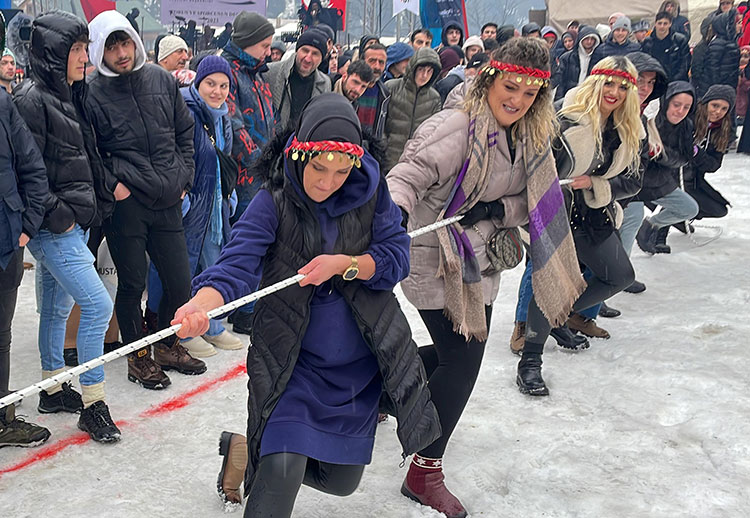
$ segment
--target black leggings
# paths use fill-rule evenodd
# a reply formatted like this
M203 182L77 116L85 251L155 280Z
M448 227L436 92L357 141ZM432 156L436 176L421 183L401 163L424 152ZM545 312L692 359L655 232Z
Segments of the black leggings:
M10 370L11 327L16 305L18 287L20 284L23 273L23 247L13 253L6 268L0 271L0 398L9 394L8 390Z
M467 341L465 337L453 331L453 323L444 315L443 310L419 310L420 315L435 345L420 347L418 351L426 370L432 400L437 409L442 430L442 436L418 454L430 458L442 458L450 438L460 418L474 387L480 369L486 342L473 339ZM485 307L487 326L489 330L492 309L491 305Z
M594 275L587 281L588 286L575 303L572 311L580 311L591 307L618 293L632 284L635 279L635 274L627 253L624 249L618 235L614 232L600 244L592 244L584 234L574 233L573 235L579 262L588 267ZM551 326L539 308L533 296L529 305L524 353L542 353L545 342L551 330Z
M291 516L298 491L303 483L322 492L339 496L347 496L353 493L359 485L365 465L342 465L323 462L295 453L277 453L261 457L255 479L247 499L243 518L287 518Z

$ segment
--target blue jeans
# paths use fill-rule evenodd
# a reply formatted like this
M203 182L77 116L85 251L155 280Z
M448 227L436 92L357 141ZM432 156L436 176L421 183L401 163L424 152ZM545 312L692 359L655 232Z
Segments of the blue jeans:
M80 306L81 314L76 343L79 361L83 363L102 355L104 338L113 310L113 302L93 266L94 258L87 246L87 234L76 224L72 230L58 235L42 229L28 244L27 248L37 261L36 276L36 293L38 310L40 314L38 343L43 371L52 371L64 367L63 351L67 319L75 301ZM80 375L80 384L91 385L104 381L104 368L100 366Z
M699 209L699 205L691 196L681 189L676 189L668 194L654 201L654 203L658 204L662 209L650 218L651 223L659 228L666 227L678 223L693 219L698 213Z
M644 203L637 201L631 201L624 210L623 222L620 229L620 235L624 250L630 255L635 241L636 235L642 223L644 215Z
M532 274L533 268L532 261L528 260L519 288L518 299L515 316L515 322L526 322L527 320L529 303L533 295L532 280ZM598 304L579 312L582 315L587 318L595 319L602 304ZM583 275L587 280L594 274L587 268Z

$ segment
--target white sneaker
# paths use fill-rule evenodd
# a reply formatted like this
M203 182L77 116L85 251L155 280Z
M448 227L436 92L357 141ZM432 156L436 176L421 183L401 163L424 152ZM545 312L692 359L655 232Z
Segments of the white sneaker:
M181 341L181 344L193 358L205 358L217 354L217 352L213 346L201 337L199 336L186 341Z
M216 336L204 335L202 337L205 341L220 349L229 350L237 350L245 348L245 344L236 336L232 334L229 331L225 330Z

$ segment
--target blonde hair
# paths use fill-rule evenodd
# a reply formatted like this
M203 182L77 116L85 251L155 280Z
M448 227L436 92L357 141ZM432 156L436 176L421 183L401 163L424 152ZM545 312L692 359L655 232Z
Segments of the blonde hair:
M527 132L535 151L542 154L549 145L550 139L556 132L558 127L552 102L552 94L549 83L541 87L534 101L527 112L522 118L526 122ZM492 53L492 60L549 71L550 67L549 51L544 40L537 38L512 38ZM499 77L499 74L490 75L485 69L474 79L464 102L464 111L470 113L479 110L486 103L488 90ZM512 136L516 142L518 138L518 125L514 125Z
M557 115L566 116L579 123L584 117L588 117L592 127L597 158L602 156L602 124L600 107L602 99L604 85L612 79L618 86L623 79L617 76L590 75L581 85L576 92L572 103L561 110ZM625 100L612 114L614 126L626 151L629 173L638 173L640 165L641 136L643 128L640 116L640 103L636 86L629 83ZM627 72L635 78L639 75L631 61L622 56L613 56L602 59L592 69L613 69Z

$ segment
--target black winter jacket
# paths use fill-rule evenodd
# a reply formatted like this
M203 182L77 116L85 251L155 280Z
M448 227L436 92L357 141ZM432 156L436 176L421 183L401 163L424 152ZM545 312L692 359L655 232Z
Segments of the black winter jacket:
M382 377L381 410L398 417L397 433L405 456L426 447L441 435L439 421L426 384L426 375L411 335L409 325L392 291L369 289L358 280L346 281L336 276L331 282L349 304L360 331L377 359ZM294 285L260 299L255 306L252 345L248 351L249 392L247 441L249 454L245 480L246 492L251 487L259 459L261 436L266 423L290 379L310 317L310 304L316 287ZM317 222L317 217L299 196L289 181L285 179L282 187L265 184L272 192L279 220L275 243L270 246L264 260L260 289L292 276L318 253L307 244L320 240L320 229L299 222ZM359 255L370 245L376 201L375 196L364 205L339 219L339 236L336 253ZM272 169L276 179L285 176L279 170L283 162L265 153L260 168Z
M670 83L665 96L660 99L660 109L655 121L657 127L664 146L663 152L657 157L649 161L644 176L642 189L635 199L646 202L653 201L679 188L679 172L680 168L687 165L695 156L693 144L693 130L694 126L691 117L696 105L694 89L690 83L679 81ZM681 122L676 125L671 124L665 116L671 99L681 93L690 94L694 99L690 112Z
M696 90L697 98L700 99L709 88L711 79L711 72L706 69L706 58L709 42L707 41L708 31L711 26L712 18L709 16L703 20L700 26L702 37L701 41L693 48L690 72L690 80Z
M657 59L662 65L670 82L673 81L688 81L688 71L691 65L691 55L688 40L683 34L672 32L666 37L666 47L664 51L660 51L655 47L659 44L654 31L641 43L641 51L646 53Z
M145 64L143 67L128 74L111 77L96 72L90 77L87 103L98 140L98 145L106 167L105 185L108 193L113 193L118 182L122 182L139 202L153 210L171 207L180 202L183 191L190 191L194 177L193 146L194 121L179 91L179 86L171 74L157 65ZM107 201L112 204L114 196L107 196Z
M639 51L641 46L637 43L627 39L622 45L614 41L612 33L610 34L604 42L596 48L592 57L592 60L595 64L605 57L614 56L623 56L629 53Z
M0 90L0 222L0 270L5 269L12 255L18 248L19 238L22 232L32 238L36 235L45 214L45 202L49 192L47 178L42 157L31 133L18 112L7 92Z
M707 83L709 87L715 84L724 84L736 89L739 78L739 49L736 39L737 38L735 24L736 9L731 10L713 18L711 22L715 36L708 45L705 60L705 69L707 73ZM703 96L700 92L699 98Z
M560 56L558 66L555 74L552 78L552 86L557 88L554 98L556 101L563 98L568 91L578 85L581 68L579 53L580 44L583 39L588 36L595 36L601 45L601 39L595 29L589 26L583 26L580 30L574 47ZM595 49L588 64L587 75L590 73L596 63L595 59L596 49Z
M45 202L46 213L41 227L55 233L63 232L75 222L85 229L99 222L92 164L101 167L101 161L96 152L92 129L84 110L86 91L85 80L77 81L72 86L67 83L68 50L79 37L88 37L87 25L74 15L59 11L53 11L34 19L29 58L31 70L31 81L25 81L14 92L14 99L20 113L34 136L45 163L49 185L49 194ZM89 157L89 152L93 154L93 161Z

